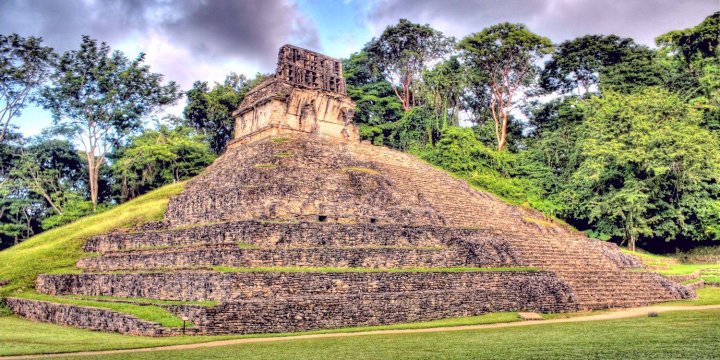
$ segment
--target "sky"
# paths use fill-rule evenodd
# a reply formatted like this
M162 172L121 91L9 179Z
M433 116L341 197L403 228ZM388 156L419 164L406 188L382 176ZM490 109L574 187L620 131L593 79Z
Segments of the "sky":
M698 24L707 16L720 10L720 0L427 0L97 0L0 0L0 34L18 33L23 36L41 36L45 44L61 52L78 48L83 35L88 35L132 57L143 51L152 71L163 74L166 80L176 81L185 91L196 81L221 82L227 74L234 72L251 77L260 72L274 72L278 48L284 44L290 43L340 58L347 57L401 18L428 25L458 39L501 21L525 23L531 31L548 37L557 43L587 34L615 34L653 47L655 37L671 30L687 28ZM51 123L51 115L42 109L30 105L14 122L26 136L36 135ZM179 114L185 104L182 100L167 112Z

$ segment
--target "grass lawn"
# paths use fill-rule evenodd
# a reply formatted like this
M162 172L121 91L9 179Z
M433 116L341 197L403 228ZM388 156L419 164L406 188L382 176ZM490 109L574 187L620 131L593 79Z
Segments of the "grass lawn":
M707 287L696 290L698 297L694 299L674 301L670 302L661 303L657 304L658 306L667 305L709 305L720 304L720 287Z
M248 344L199 349L83 357L78 359L98 358L107 359L305 359L485 359L621 359L625 358L640 359L707 359L720 357L720 349L717 342L720 337L720 310L665 313L655 318L649 317L579 323L549 324L517 328L505 328L447 332L360 336L356 337L296 340L283 342Z
M276 336L289 336L305 334L358 332L372 330L415 329L425 328L513 322L520 320L517 313L503 312L471 317L457 318L415 323L368 327L357 327L340 329L278 334L211 336L196 336L160 338L140 337L84 330L75 328L34 322L13 316L0 317L0 356L106 350L125 349L197 343L228 339L265 337Z
M9 281L9 284L0 288L0 297L8 296L31 289L35 279L39 274L55 272L60 269L74 268L77 260L83 256L81 247L85 240L92 236L104 233L115 229L132 225L161 219L165 211L170 196L180 193L183 189L185 183L175 183L150 192L133 200L104 212L86 217L67 225L41 233L17 245L0 252L0 281Z

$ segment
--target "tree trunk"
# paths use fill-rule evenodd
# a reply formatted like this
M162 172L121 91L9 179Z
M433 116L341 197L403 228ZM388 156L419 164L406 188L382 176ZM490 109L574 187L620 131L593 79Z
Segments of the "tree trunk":
M97 159L92 152L87 152L86 154L88 165L88 176L89 174L88 182L90 193L91 200L93 204L93 212L95 212L97 208L98 192L99 163L97 165Z

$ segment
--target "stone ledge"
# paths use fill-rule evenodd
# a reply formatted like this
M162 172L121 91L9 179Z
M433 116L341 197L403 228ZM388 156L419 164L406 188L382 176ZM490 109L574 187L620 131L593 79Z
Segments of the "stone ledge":
M364 248L318 248L306 249L300 248L290 249L286 248L274 249L242 249L234 245L197 249L162 249L138 252L111 253L101 257L82 258L77 264L79 268L96 271L139 270L158 268L212 266L241 267L280 267L295 266L318 267L357 267L378 269L420 267L438 268L443 267L474 267L482 265L473 261L465 249L446 249L428 250L420 249ZM518 264L511 263L502 265L510 266Z
M276 298L225 303L210 309L193 306L174 306L172 311L182 316L186 316L206 334L287 332L315 329L326 329L356 326L371 326L434 320L455 317L473 316L502 311L532 311L549 312L574 311L578 309L576 304L566 298L564 303L550 293L541 294L525 293L507 288L498 288L493 290L479 291L464 290L444 291L424 291L405 293L353 294L304 297Z
M158 324L140 319L131 315L119 313L111 310L66 304L59 304L50 302L17 298L6 298L5 303L15 314L31 320L92 330L97 330L120 333L128 335L155 336L161 336L174 334L174 330L164 328Z
M231 273L199 272L116 274L86 274L42 275L38 277L36 288L39 292L54 295L76 294L81 295L160 299L165 300L200 301L209 300L225 302L254 298L275 298L301 295L310 296L315 295L394 292L406 292L432 290L453 292L459 289L482 291L498 289L512 290L524 294L554 292L561 298L574 295L570 287L553 273L537 271L457 272L417 272L330 273L246 272Z

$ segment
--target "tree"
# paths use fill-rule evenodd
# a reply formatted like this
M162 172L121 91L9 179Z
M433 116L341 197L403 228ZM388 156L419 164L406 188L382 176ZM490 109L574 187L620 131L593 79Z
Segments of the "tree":
M69 198L75 199L79 197L71 194L84 192L83 166L82 161L71 143L63 140L45 139L38 139L22 150L22 154L16 163L10 175L18 186L40 196L56 215L63 215L64 208Z
M148 65L143 65L144 54L139 54L134 60L130 60L119 51L111 52L109 46L83 35L80 49L64 53L54 74L55 80L52 85L44 88L42 104L53 113L55 129L78 142L83 146L87 166L90 197L95 210L97 206L100 170L111 147L120 145L122 140L129 134L141 128L143 117L167 105L174 103L181 95L175 82L162 85L163 75L156 73L151 73Z
M180 127L173 129L161 125L158 130L147 130L141 135L131 138L128 146L118 149L112 167L113 172L117 178L123 200L129 200L141 194L169 183L177 182L198 174L213 161L214 157L207 143L203 141L203 137L195 134L187 127Z
M669 87L680 94L696 107L703 111L705 125L714 130L720 130L720 12L716 12L694 27L688 29L672 31L660 36L656 40L667 66L673 70L673 75L669 83Z
M488 28L480 32L472 34L462 40L459 45L462 52L461 56L467 65L476 72L482 72L482 84L490 94L490 106L492 117L495 123L495 132L498 151L502 151L507 143L507 132L509 121L509 112L514 104L518 92L532 83L536 78L538 70L535 64L544 56L550 53L553 48L551 41L544 37L534 34L521 24L502 23ZM478 83L480 76L476 76L470 80Z
M454 42L452 38L445 37L442 33L426 25L415 24L405 19L401 19L397 25L387 27L380 37L372 39L362 50L367 53L369 58L380 70L391 85L394 92L400 101L404 111L408 111L411 107L417 105L413 87L415 81L419 79L427 65L449 53Z
M449 126L459 124L459 114L462 98L465 88L465 81L464 70L457 57L453 57L436 65L433 69L425 71L423 75L423 92L426 98L427 106L434 110L436 117L436 122L435 129L438 131L445 129Z
M34 92L47 78L56 59L56 55L52 48L41 46L42 38L33 37L23 38L16 34L6 35L0 35L0 144L6 138L11 120L20 115L22 110L27 104Z
M187 104L183 112L185 120L184 124L196 130L205 137L214 153L219 154L223 152L228 141L232 139L235 121L232 114L239 106L247 92L267 77L259 73L253 80L249 81L242 75L231 73L222 84L216 83L212 89L209 88L208 83L199 81L194 83L192 88L186 92Z
M392 89L392 85L385 79L377 66L369 58L366 52L362 51L352 54L348 59L343 59L343 73L346 80L348 96L357 104L353 121L359 125L362 140L369 140L378 145L387 145L385 135L384 124L389 124L398 121L403 115L402 105Z
M604 36L600 35L587 35L560 43L556 48L551 59L547 61L541 74L541 86L547 91L557 91L561 93L569 93L576 90L581 95L590 93L594 85L598 84L600 75L609 67L628 62L628 57L638 52L649 52L648 48L637 44L630 38L621 38L615 35Z
M603 96L590 99L585 107L586 113L577 142L579 154L577 170L568 178L558 201L568 205L569 215L576 219L584 219L597 232L621 239L633 249L639 241L651 243L655 240L667 241L684 239L693 240L720 239L720 230L717 225L720 217L717 211L720 205L720 151L717 137L700 126L700 113L683 102L678 96L659 88L649 88L629 95L606 91Z

